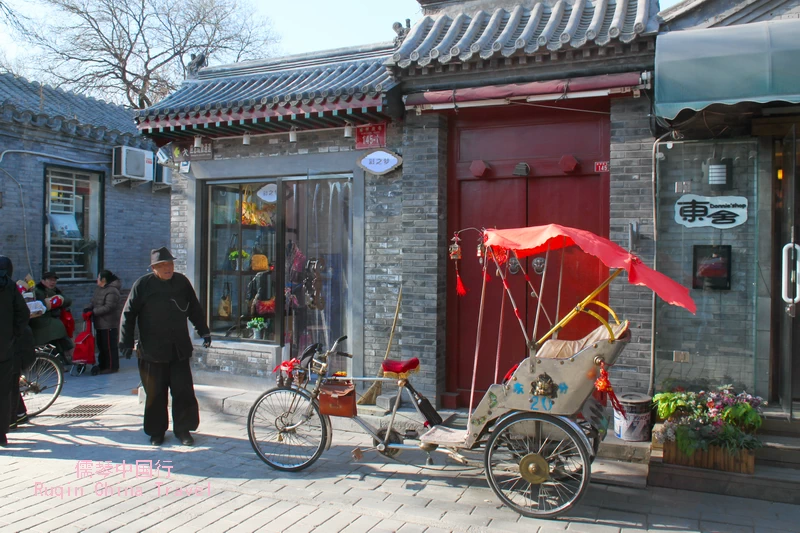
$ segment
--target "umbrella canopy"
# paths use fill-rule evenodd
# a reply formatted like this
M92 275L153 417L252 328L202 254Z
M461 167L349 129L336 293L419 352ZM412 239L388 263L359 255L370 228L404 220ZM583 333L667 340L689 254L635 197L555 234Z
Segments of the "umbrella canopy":
M502 249L513 250L521 258L574 245L603 262L609 268L620 268L626 270L630 284L647 286L667 303L682 307L695 314L696 306L689 293L689 289L681 285L667 276L648 267L638 257L614 243L589 231L553 224L549 225L510 229L486 229L484 239L485 245Z

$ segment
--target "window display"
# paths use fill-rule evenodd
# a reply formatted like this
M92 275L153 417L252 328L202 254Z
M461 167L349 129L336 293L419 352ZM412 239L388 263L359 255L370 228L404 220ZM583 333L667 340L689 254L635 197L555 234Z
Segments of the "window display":
M338 175L286 178L255 183L229 183L209 185L208 302L211 329L214 335L289 345L293 357L315 341L330 344L330 339L347 334L348 292L352 238L350 204L352 176Z

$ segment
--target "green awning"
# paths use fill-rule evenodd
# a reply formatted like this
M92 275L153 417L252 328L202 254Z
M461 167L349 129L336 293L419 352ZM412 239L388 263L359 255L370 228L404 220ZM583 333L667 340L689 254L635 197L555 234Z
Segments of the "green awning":
M793 19L698 30L675 31L657 36L655 64L655 109L658 116L672 120L684 109L700 110L714 103L733 104L745 101L763 103L777 101L800 103L800 20Z

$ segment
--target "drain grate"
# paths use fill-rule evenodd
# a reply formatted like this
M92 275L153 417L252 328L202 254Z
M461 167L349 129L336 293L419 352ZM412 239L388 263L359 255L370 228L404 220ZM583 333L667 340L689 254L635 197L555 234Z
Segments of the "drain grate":
M101 404L99 405L79 405L62 414L57 415L56 418L92 418L104 412L113 406L110 404Z

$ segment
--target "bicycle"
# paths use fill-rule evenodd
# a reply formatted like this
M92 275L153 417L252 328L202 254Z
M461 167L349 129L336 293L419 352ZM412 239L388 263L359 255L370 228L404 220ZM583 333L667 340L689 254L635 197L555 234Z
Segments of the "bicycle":
M59 359L56 347L52 345L42 345L35 348L36 355L32 365L23 371L19 383L19 389L26 407L28 416L32 417L41 414L54 403L62 391L64 380L64 369Z

